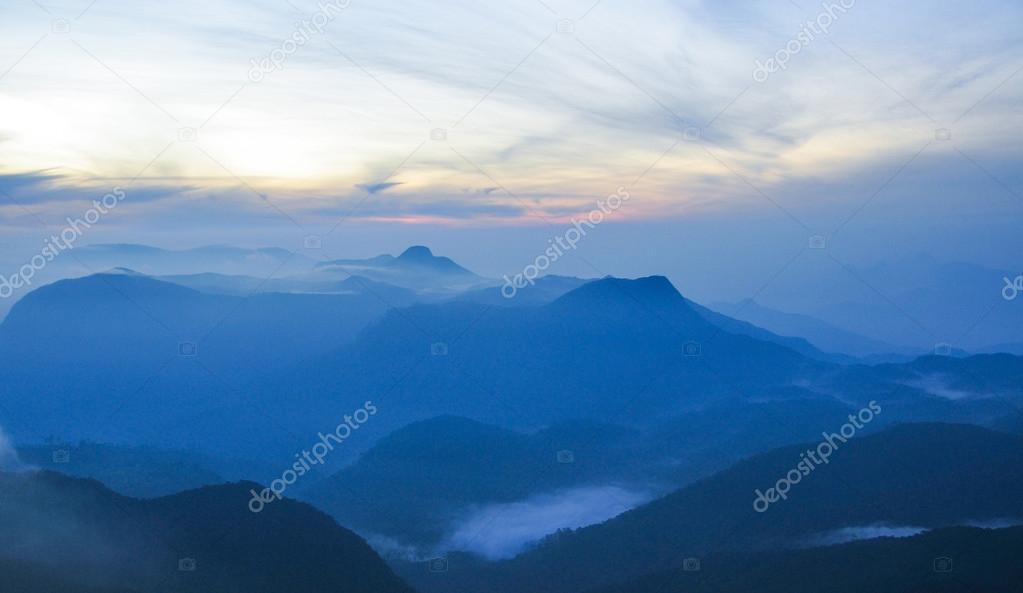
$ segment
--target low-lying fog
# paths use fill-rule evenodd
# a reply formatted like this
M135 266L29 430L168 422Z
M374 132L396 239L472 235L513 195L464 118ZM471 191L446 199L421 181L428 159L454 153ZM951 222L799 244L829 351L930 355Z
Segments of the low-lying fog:
M580 487L532 497L518 502L487 505L474 509L458 521L443 547L449 550L460 550L473 552L489 559L502 559L512 557L524 550L527 546L560 529L581 527L602 522L649 500L653 495L645 491L605 485Z

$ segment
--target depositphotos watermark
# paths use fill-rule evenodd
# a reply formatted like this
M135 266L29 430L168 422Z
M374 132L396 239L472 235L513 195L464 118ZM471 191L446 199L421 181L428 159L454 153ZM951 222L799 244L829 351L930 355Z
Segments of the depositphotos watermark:
M282 69L286 60L317 35L322 34L326 25L333 21L339 13L350 5L350 0L321 0L318 5L318 10L307 19L297 24L292 33L281 42L279 47L274 48L265 56L250 59L251 68L248 73L248 77L251 82L257 83L263 80L267 74Z
M530 264L524 267L522 272L512 277L504 276L505 283L501 289L502 297L509 299L514 298L519 290L528 285L533 286L540 274L561 258L566 252L576 249L580 240L587 235L587 229L591 230L604 221L607 216L620 209L631 197L625 186L621 186L604 200L597 200L597 207L589 212L583 220L572 219L572 226L563 233L548 241L549 247Z
M848 416L849 422L843 425L837 433L822 433L824 440L814 448L800 454L801 459L794 469L790 470L786 475L764 493L758 489L754 491L756 497L753 503L754 510L759 513L766 512L771 504L780 500L786 500L790 489L822 464L828 464L830 456L837 450L840 444L844 444L877 415L881 413L881 406L875 401L870 401L867 407L860 410L857 414Z
M44 240L45 246L14 274L10 276L0 275L0 300L11 297L16 289L31 286L33 277L64 251L73 249L75 242L89 229L99 222L101 218L125 199L126 193L119 187L115 187L112 192L105 194L100 200L93 200L92 207L87 210L78 218L66 218L67 225L58 233Z
M754 62L756 66L752 75L755 82L760 83L766 82L770 75L780 70L786 70L789 62L793 56L799 53L813 42L820 35L827 35L830 29L839 18L855 6L856 0L840 0L836 2L822 2L822 11L813 19L807 21L797 35L788 41L785 46L764 62L758 59Z
M310 471L314 465L322 465L328 454L334 450L335 445L340 445L374 415L379 411L371 401L367 401L351 414L343 416L343 422L338 425L332 433L318 433L319 441L310 448L294 455L298 460L278 478L271 482L270 487L258 492L250 488L252 496L248 504L249 510L254 513L260 512L275 499L281 499L286 488L295 483L297 479Z
M1002 296L1007 301L1012 301L1016 299L1020 292L1023 292L1023 275L1019 275L1015 279L1011 279L1008 277L1002 277L1005 284L1002 290Z

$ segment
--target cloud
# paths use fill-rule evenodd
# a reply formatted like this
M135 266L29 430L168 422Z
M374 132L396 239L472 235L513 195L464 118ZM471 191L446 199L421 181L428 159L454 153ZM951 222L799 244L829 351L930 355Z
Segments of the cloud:
M370 194L376 194L396 186L404 184L402 182L374 182L376 183L358 184L354 187L364 190Z
M125 178L101 178L76 175L55 170L46 170L21 173L0 174L0 204L31 205L81 201L87 203L100 198L117 187L124 189L133 203L147 203L174 197L197 190L194 180L149 178L140 182Z
M587 486L533 497L518 502L489 505L470 512L458 522L443 546L448 549L475 552L489 559L502 559L511 557L524 550L527 546L560 529L580 527L601 522L649 500L649 494L616 486Z
M914 536L929 530L927 528L915 526L895 526L883 524L878 524L866 526L847 527L831 531L809 539L804 545L811 547L835 545L855 541L885 537L902 538Z

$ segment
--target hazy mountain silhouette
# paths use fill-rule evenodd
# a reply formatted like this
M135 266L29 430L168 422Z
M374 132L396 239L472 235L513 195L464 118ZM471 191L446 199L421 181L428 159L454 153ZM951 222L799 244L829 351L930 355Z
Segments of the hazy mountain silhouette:
M711 305L717 310L740 318L755 325L784 336L800 336L823 351L859 357L882 355L900 355L907 357L913 355L911 351L841 329L811 316L784 312L766 307L749 298L738 303Z
M1018 327L1023 326L1023 309L1002 298L1003 277L1015 278L1020 273L989 268L969 263L941 262L926 256L911 256L855 270L856 275L864 282L883 291L883 298L874 293L870 299L860 300L839 299L833 304L819 304L806 312L839 327L886 342L929 350L937 342L958 340L961 335L964 343L952 345L972 351L986 349L991 345L1018 341Z
M424 246L411 246L397 257L383 255L368 259L344 259L322 262L317 265L317 270L321 276L325 274L334 273L345 275L357 275L401 287L429 293L447 293L461 291L495 283L479 276L459 265L449 258L441 256L435 256L429 248Z
M291 391L314 415L372 399L391 411L374 420L373 431L387 432L410 422L442 414L453 414L506 426L541 426L582 415L602 422L621 423L621 414L638 423L708 403L754 385L758 394L821 371L822 365L779 345L725 332L694 311L665 278L652 277L637 280L605 279L591 282L544 306L501 308L460 302L414 306L388 313L361 334L356 342L315 363L298 368L261 392L259 402L268 405L283 388Z
M363 532L387 536L397 543L426 549L439 543L468 509L489 504L514 502L575 487L613 485L654 493L665 493L722 469L751 454L819 436L821 426L840 426L854 410L830 399L799 399L755 404L738 399L666 419L645 431L580 420L559 423L528 435L458 417L446 416L410 424L383 438L354 464L309 488L303 496L344 523Z
M106 590L150 592L276 592L283 591L318 593L330 590L375 593L410 591L358 536L338 526L332 519L309 506L285 499L269 505L258 515L249 511L250 489L262 489L252 482L201 488L158 499L141 500L119 496L94 481L76 479L45 471L0 475L0 538L15 544L0 551L3 561L25 563L17 570L46 570L54 579Z
M17 451L22 462L35 468L57 471L70 476L95 479L117 493L134 497L153 497L167 495L206 485L218 484L225 481L214 468L218 464L195 452L157 449L153 447L129 447L88 442L73 444L54 444L18 447Z
M732 552L772 550L797 545L816 535L847 527L886 524L936 528L972 521L1023 517L1023 439L967 425L925 424L899 426L875 435L856 437L838 448L827 465L821 465L792 488L786 500L780 500L761 514L753 510L754 490L770 488L800 461L800 454L817 443L782 448L753 457L711 477L598 525L550 537L543 545L508 562L480 568L474 584L470 578L451 591L467 590L486 581L489 591L578 591L626 581L645 574L676 567L682 558Z
M36 441L53 434L69 439L86 438L98 441L128 439L173 447L190 446L196 442L194 435L222 433L230 406L242 406L243 390L259 379L331 351L352 340L358 332L390 307L376 296L361 294L328 295L264 293L245 298L205 293L125 271L61 281L33 291L19 302L0 327L0 368L4 377L0 389L11 410L7 428L23 441ZM138 432L108 431L105 426L111 416L134 425Z
M305 497L349 526L392 538L406 544L435 545L451 529L451 521L472 506L524 499L537 493L604 480L620 482L639 478L645 471L634 461L642 456L638 434L620 427L579 421L555 425L528 435L458 417L445 416L411 424L383 438L354 464L318 483ZM570 451L570 460L558 459L558 451Z
M127 271L62 281L37 289L24 298L0 327L0 390L9 409L6 428L22 442L37 442L51 434L67 440L146 443L171 448L198 448L221 457L247 457L255 449L264 458L287 454L298 438L333 427L342 415L371 399L389 408L336 457L339 462L371 446L375 439L408 423L449 413L503 426L538 427L581 416L612 424L643 425L737 396L754 402L836 394L856 403L896 393L903 403L892 402L892 418L989 422L1013 410L1000 399L941 397L946 382L961 383L982 357L934 362L948 369L924 373L904 365L842 366L815 360L779 344L728 331L728 327L773 340L769 332L707 312L684 297L662 276L631 280L608 278L589 282L542 306L500 307L457 301L389 309L388 300L410 294L397 287L387 298L374 292L392 287L359 278L344 278L358 294L258 294L248 297L205 293ZM982 370L993 393L1018 393L1020 359L1008 356L1001 365Z
M455 300L485 304L495 306L533 306L547 304L569 292L591 281L586 279L567 276L548 275L537 278L533 283L517 289L512 293L511 289L500 286L496 286L467 291L454 297Z
M138 270L149 275L190 274L204 272L227 274L246 274L260 277L281 276L307 271L313 268L316 262L299 253L277 247L249 249L225 245L214 245L182 250L171 250L136 244L95 244L74 248L75 257L68 265L81 262L94 271L98 271L116 267L124 267Z

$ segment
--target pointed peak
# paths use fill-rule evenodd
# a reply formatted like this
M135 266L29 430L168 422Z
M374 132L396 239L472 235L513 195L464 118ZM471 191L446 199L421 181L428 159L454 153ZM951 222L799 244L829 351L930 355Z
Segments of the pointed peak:
M468 276L475 276L474 274L456 263L448 257L436 256L428 247L421 245L413 245L404 251L400 256L393 260L392 265L409 269L415 269L419 270L426 269L436 273L453 274Z
M413 245L408 248L400 255L398 259L403 260L415 260L419 261L432 259L434 255L428 247L421 245Z

